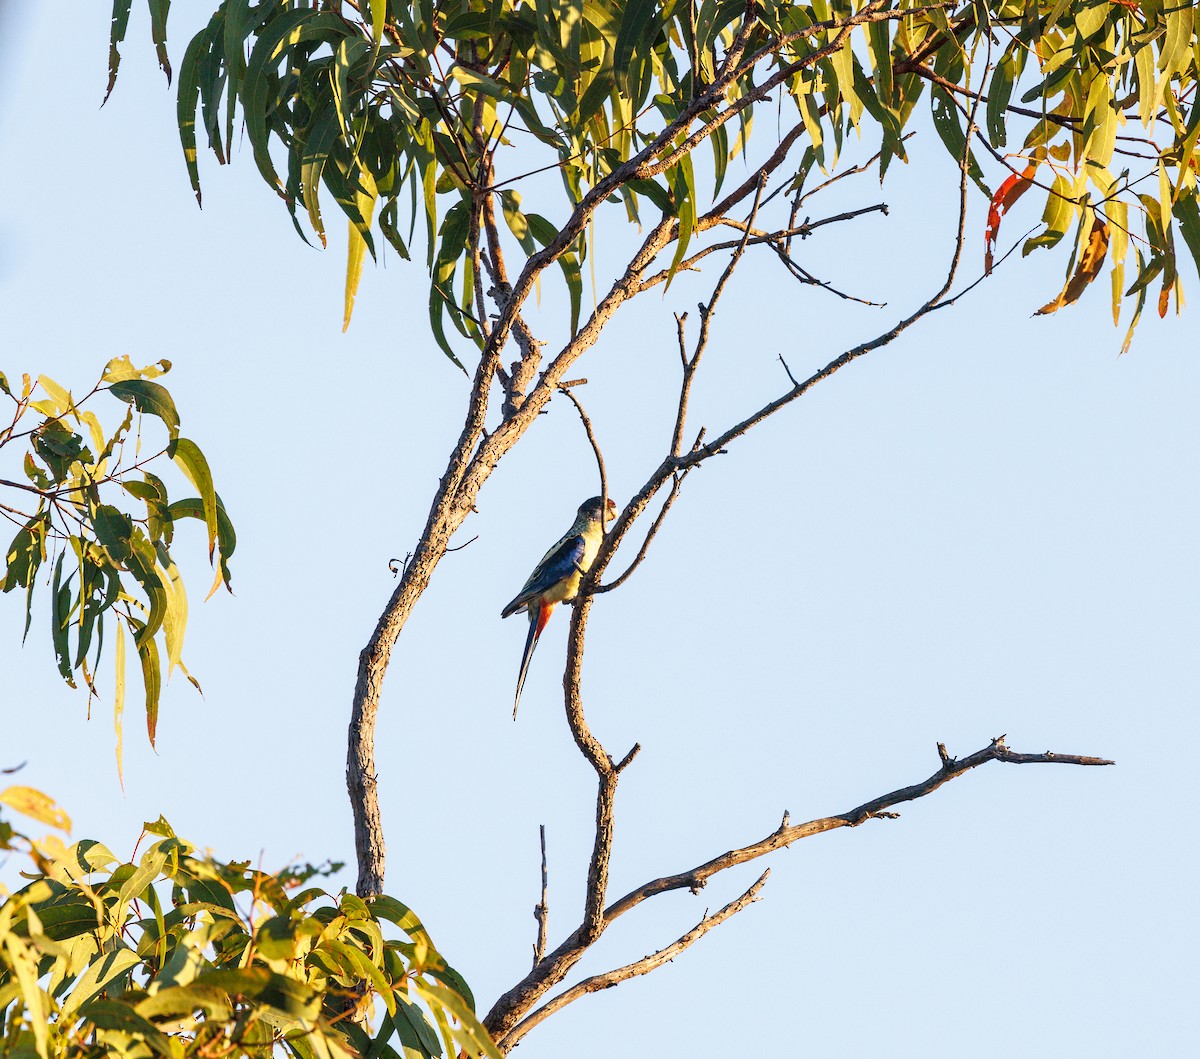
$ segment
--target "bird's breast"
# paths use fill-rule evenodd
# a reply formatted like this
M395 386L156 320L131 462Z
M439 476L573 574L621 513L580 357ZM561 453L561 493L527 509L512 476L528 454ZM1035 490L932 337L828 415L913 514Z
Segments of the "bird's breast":
M544 592L541 598L544 602L554 604L573 598L577 593L582 576L576 571L556 583Z

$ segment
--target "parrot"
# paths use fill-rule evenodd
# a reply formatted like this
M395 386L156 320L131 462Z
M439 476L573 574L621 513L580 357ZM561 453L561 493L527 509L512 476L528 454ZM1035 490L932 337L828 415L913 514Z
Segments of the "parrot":
M521 610L528 614L529 624L515 695L513 716L515 721L523 686L532 655L553 608L558 602L573 602L582 578L593 562L604 534L604 523L615 517L616 507L612 499L608 499L603 521L600 514L605 503L599 495L582 502L570 529L543 556L516 597L504 607L500 617L505 618Z

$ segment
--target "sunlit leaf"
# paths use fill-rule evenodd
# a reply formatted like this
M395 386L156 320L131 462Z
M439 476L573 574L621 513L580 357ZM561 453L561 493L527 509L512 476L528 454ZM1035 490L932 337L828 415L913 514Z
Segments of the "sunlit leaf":
M11 786L0 792L0 802L22 814L49 826L68 832L71 827L70 818L56 804L51 798L36 789L24 786Z
M1109 228L1100 216L1096 216L1092 224L1086 245L1081 255L1075 271L1058 297L1037 310L1035 315L1053 313L1060 308L1077 300L1085 289L1098 275L1103 265L1107 253L1109 237Z

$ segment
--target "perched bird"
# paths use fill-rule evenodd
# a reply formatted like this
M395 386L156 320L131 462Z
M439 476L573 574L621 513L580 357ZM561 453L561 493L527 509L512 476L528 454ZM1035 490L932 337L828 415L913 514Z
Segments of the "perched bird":
M601 515L603 500L596 495L580 505L574 522L565 535L543 556L519 593L502 611L502 619L524 609L529 616L529 626L516 689L513 715L515 719L525 678L533 652L554 606L560 602L574 601L582 578L593 562L604 534L603 523L615 517L616 507L612 499L608 500L602 523Z

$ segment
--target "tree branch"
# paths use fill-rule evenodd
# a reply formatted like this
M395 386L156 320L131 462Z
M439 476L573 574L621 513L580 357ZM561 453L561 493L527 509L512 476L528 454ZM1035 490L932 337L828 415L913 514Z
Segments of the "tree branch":
M538 924L537 939L534 946L533 965L535 969L544 957L547 943L548 927L548 875L546 845L545 825L541 824L539 829L541 856L541 898L533 913Z
M1113 766L1114 761L1095 757L1049 752L1034 754L1012 752L1005 744L1005 735L992 740L990 745L962 759L954 759L941 752L941 767L924 781L878 796L842 814L812 820L789 827L787 817L775 831L757 842L727 852L687 871L653 880L634 889L606 909L605 918L610 922L655 895L683 888L697 893L713 875L809 837L845 827L856 827L870 819L898 815L886 813L891 807L927 796L952 780L991 761L1013 764L1068 764L1080 766Z
M558 391L569 399L575 407L583 424L588 440L592 448L598 468L602 501L601 511L606 513L609 494L605 463L590 420L580 402L574 395L571 389L561 385Z
M855 827L870 819L895 818L898 814L889 811L891 807L927 796L954 779L991 761L1012 764L1067 764L1081 766L1109 766L1115 762L1097 757L1050 752L1030 754L1010 751L1001 735L982 749L962 759L953 759L939 743L940 768L924 781L898 789L869 800L841 814L816 819L790 826L787 814L777 829L757 842L727 852L689 870L651 880L609 905L603 912L602 922L605 927L621 916L657 894L683 889L698 893L713 875L756 859L805 838L846 827ZM555 970L565 964L572 967L594 941L583 926L577 929L521 981L498 1000L483 1023L505 1050L517 1041L508 1038L522 1023L522 1015L562 977L549 981Z
M706 914L696 926L671 944L639 960L613 970L587 978L557 996L525 1018L497 1043L502 1050L507 1051L516 1046L525 1035L551 1015L575 1000L588 994L613 987L632 978L646 974L669 962L707 933L758 899L758 895L771 872L768 868L744 893L712 915Z

